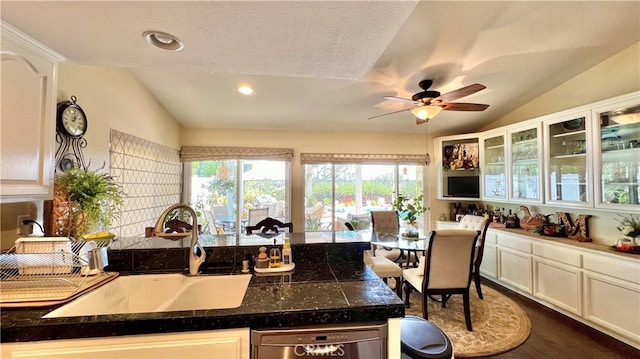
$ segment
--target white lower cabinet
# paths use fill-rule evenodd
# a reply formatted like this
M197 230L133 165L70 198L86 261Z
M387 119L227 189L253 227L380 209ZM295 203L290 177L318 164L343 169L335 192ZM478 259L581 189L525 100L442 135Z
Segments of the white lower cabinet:
M543 243L534 243L533 248L533 277L534 281L533 290L533 295L538 298L542 299L556 307L577 315L582 315L582 304L581 300L582 286L581 254L577 251L550 245Z
M532 240L507 234L508 235L501 235L497 237L497 268L498 280L506 284L510 287L530 294L532 291L532 267L531 244Z
M640 349L640 259L600 250L557 242L552 239L537 238L531 235L519 234L504 230L489 228L486 238L495 238L495 258L491 258L491 239L486 244L481 273L487 278L603 332L628 344ZM492 275L491 269L494 265L497 269L497 275Z
M640 347L640 266L638 261L620 261L596 255L585 255L584 262L584 318L602 328L615 333L634 342L636 347Z
M557 307L565 310L577 315L581 315L581 271L577 268L573 268L556 262L534 257L533 264L534 280L533 295Z
M17 358L82 359L86 358L99 359L110 359L117 358L121 359L202 358L231 359L250 359L250 337L248 328L176 333L138 335L101 338L73 339L16 343L2 343L2 358Z

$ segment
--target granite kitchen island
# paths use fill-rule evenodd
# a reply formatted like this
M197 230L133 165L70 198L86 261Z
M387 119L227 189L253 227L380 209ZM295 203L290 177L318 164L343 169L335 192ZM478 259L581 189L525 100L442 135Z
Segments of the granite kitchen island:
M362 262L362 250L369 247L367 240L360 240L317 243L307 243L298 239L292 241L296 267L292 272L276 273L254 273L241 305L237 308L225 309L67 317L46 319L41 318L57 307L27 308L3 308L1 315L2 343L137 335L142 334L188 332L241 328L284 328L314 325L343 325L355 323L379 323L404 316L404 305L400 298ZM170 248L160 248L156 245L138 248L112 246L109 252L110 265L106 270L120 272L122 276L146 273L181 272L185 267L187 249L168 242ZM241 261L255 252L260 243L254 245L205 246L208 260L202 268L204 275L240 275ZM390 336L399 338L399 333L391 333L398 328L390 328Z

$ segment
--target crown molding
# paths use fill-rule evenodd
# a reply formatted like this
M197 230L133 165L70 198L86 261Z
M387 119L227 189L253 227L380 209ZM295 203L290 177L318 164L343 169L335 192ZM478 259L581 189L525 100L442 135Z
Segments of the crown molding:
M36 52L45 56L51 61L55 63L65 62L66 58L62 55L44 45L35 39L24 33L13 26L1 20L0 21L0 35L4 38L23 47Z

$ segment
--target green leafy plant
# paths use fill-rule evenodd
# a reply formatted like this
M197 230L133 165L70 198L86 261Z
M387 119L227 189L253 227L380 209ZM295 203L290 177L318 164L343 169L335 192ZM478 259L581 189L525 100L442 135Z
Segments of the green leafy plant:
M105 173L94 172L86 168L73 168L58 174L55 179L56 189L67 195L70 203L70 235L76 238L98 228L107 229L111 224L113 219L117 217L119 208L123 205L123 199L124 193L120 185L115 182L113 177Z
M629 215L629 218L623 215L619 215L621 219L618 219L619 224L616 228L624 235L633 238L640 237L640 217L634 217L633 215Z
M407 222L412 224L416 221L418 217L424 213L426 209L423 205L423 194L420 194L413 198L409 198L401 194L392 202L392 208L398 212L399 217Z

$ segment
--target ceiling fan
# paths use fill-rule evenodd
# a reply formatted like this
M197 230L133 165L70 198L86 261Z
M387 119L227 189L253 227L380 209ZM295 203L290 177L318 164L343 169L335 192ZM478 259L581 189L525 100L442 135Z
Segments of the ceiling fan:
M388 115L406 111L411 111L416 118L416 124L422 124L434 117L442 110L457 111L482 111L490 106L485 104L449 102L473 94L486 88L486 86L479 84L472 84L444 94L434 90L428 90L434 81L426 79L419 82L419 86L423 91L414 94L411 99L404 98L393 96L384 96L385 99L405 102L413 104L414 107L370 117L372 119Z

